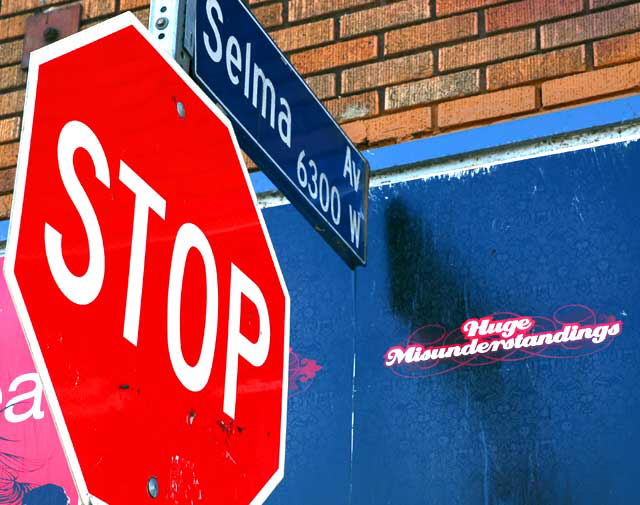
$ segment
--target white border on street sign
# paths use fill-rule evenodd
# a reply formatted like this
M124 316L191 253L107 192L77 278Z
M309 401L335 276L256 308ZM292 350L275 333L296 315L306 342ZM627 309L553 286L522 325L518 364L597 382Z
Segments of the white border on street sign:
M288 388L290 298L254 191L230 121L192 80L184 70L164 51L156 46L156 42L139 20L129 11L35 51L31 53L19 150L4 267L4 272L11 296L27 339L37 370L41 378L50 410L56 426L81 502L86 505L95 505L96 499L90 495L71 439L26 307L14 273L16 250L19 233L35 106L39 66L45 63L128 27L133 26L162 57L169 66L207 106L228 129L266 241L285 297L285 315L281 421L281 431L278 469L252 501L250 505L261 505L284 477Z

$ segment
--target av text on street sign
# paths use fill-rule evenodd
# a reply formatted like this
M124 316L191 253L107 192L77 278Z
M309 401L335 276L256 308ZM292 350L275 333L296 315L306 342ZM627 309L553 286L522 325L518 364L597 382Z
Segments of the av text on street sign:
M367 201L369 169L366 161L241 0L198 0L196 8L194 38L194 76L204 89L225 111L233 123L241 146L291 202L351 267L366 263L367 221Z

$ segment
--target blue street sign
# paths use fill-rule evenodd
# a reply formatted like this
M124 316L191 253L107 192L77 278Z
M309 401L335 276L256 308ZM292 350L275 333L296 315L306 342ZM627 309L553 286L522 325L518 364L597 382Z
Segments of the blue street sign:
M219 104L233 122L240 145L291 202L351 267L365 264L367 235L367 204L369 169L367 162L264 30L241 0L197 0L195 23L194 77L208 94Z

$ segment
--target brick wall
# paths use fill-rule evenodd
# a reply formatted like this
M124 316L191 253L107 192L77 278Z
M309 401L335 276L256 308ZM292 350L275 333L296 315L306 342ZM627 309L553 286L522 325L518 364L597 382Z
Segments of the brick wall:
M248 0L250 7L323 102L359 147L374 147L549 110L640 91L640 1L603 0ZM74 2L62 0L0 0L0 218L8 217L18 146L26 74L20 67L25 21L32 12ZM148 24L148 0L83 0L82 28L121 12L131 9L144 24Z

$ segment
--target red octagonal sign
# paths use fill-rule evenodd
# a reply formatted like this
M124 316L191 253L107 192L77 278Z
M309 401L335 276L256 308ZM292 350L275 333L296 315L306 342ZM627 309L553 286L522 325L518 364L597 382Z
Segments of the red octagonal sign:
M283 476L287 390L289 300L286 288L229 122L174 62L154 48L147 32L132 14L125 14L32 54L5 269L10 288L25 330L82 499L86 503L133 504L262 503Z

